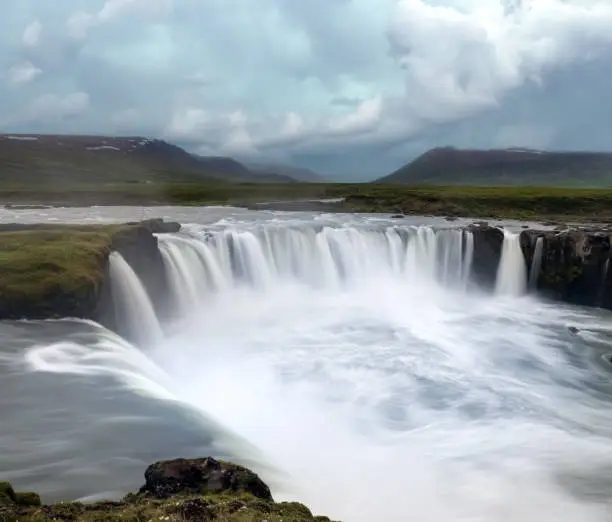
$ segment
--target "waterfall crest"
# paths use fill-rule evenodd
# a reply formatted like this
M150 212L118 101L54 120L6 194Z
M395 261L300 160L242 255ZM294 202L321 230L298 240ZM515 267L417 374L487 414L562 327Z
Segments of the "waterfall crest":
M350 227L284 227L266 226L251 230L228 229L215 232L208 231L199 235L164 235L159 237L160 247L166 265L173 300L177 307L186 310L198 305L209 293L240 285L263 289L282 281L293 281L319 288L329 288L358 284L370 277L402 277L418 285L439 283L449 287L466 289L470 278L474 244L471 232L459 229L437 230L430 227L395 227L362 229Z
M504 230L504 237L501 257L498 268L496 284L496 293L499 295L520 296L526 292L527 282L527 273L525 259L520 244L520 234Z
M146 290L137 275L131 267L118 252L112 252L109 257L109 267L116 321L120 329L129 339L142 344L148 344L158 341L162 336L162 331L154 309Z
M543 250L544 241L543 237L538 237L536 240L532 262L529 279L529 289L533 291L537 289L537 285L539 274L541 269L541 265Z

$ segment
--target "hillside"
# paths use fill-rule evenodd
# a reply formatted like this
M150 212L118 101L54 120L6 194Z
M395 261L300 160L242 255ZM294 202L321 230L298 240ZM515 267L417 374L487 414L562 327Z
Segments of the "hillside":
M68 135L0 134L0 182L7 184L55 184L186 182L295 182L293 178L280 174L268 174L252 171L232 158L196 156L177 146L161 140L138 137L123 137Z
M292 183L297 181L297 178L272 170L260 170L249 165L248 166L232 158L227 157L203 156L195 156L202 164L213 170L223 172L226 179L230 181L254 181L272 183Z
M325 178L319 174L309 169L287 165L276 164L256 163L250 162L246 164L251 171L265 175L279 176L279 175L291 178L296 181L312 183L324 183L328 181Z
M426 185L496 185L547 186L573 186L596 187L612 186L612 153L576 152L552 152L524 149L470 150L449 148L436 148L427 152L408 164L389 175L377 180L378 183L388 183Z

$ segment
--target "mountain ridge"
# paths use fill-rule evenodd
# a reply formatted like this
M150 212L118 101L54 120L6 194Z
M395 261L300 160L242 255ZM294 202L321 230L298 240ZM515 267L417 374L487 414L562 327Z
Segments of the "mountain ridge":
M548 151L517 147L502 149L460 149L452 147L438 147L429 150L390 174L377 179L375 183L383 183L437 185L505 185L544 186L612 186L612 153L602 152L568 151Z
M249 168L233 158L220 156L199 156L191 153L179 146L161 139L131 136L0 133L0 181L8 183L126 183L181 182L214 182L295 183L300 181L287 174L293 167L284 167L284 172L268 171L264 172Z

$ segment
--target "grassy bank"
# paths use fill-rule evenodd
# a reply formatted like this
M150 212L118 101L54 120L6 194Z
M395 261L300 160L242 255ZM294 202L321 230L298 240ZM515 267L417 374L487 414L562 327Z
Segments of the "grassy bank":
M76 301L83 300L98 288L104 277L105 259L109 252L115 227L58 227L28 230L0 231L0 311L3 317L17 317L22 315L30 317L43 317L57 315L50 310L61 300L69 307Z
M445 216L534 220L612 221L612 190L604 189L515 187L414 186L379 184L322 184L192 183L150 183L116 184L98 185L42 186L0 186L0 202L10 204L84 206L93 205L250 205L260 202L318 199L344 197L346 202L327 205L326 210L333 211L404 213L419 215L441 215Z

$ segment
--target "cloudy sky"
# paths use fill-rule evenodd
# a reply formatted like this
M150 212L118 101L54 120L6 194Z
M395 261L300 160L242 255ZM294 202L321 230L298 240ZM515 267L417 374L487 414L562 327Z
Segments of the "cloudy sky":
M481 147L524 146L540 148L612 150L612 0L12 0L0 0L0 131L125 134L161 137L199 153L295 163L340 177L362 179L384 175L434 145Z

